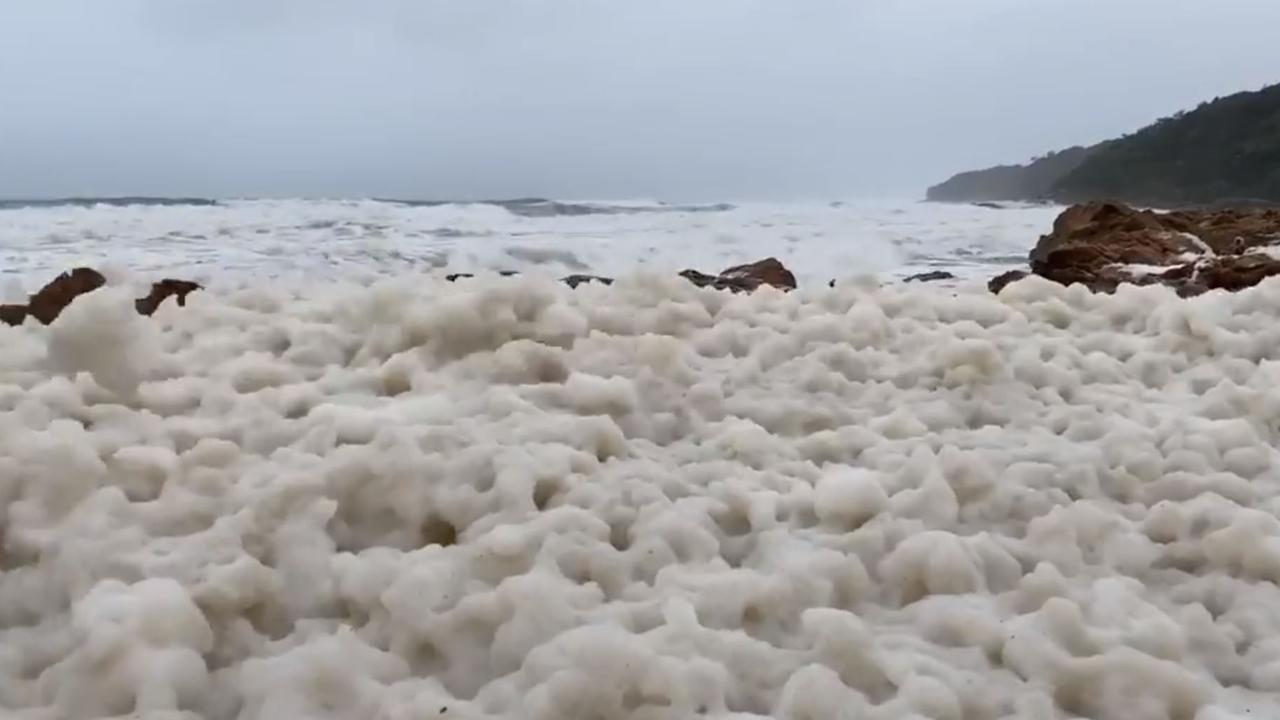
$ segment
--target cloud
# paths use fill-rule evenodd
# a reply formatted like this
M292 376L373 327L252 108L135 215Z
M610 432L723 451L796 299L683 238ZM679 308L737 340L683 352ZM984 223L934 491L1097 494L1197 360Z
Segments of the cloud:
M12 101L0 115L1 195L101 193L460 196L531 195L703 198L916 192L939 175L978 164L1022 159L1051 148L1113 135L1209 96L1261 85L1280 64L1280 49L1267 38L1280 20L1280 2L1227 0L1218 3L1067 0L875 1L651 0L642 4L600 0L377 0L361 3L331 0L8 0L0 11L0 92Z

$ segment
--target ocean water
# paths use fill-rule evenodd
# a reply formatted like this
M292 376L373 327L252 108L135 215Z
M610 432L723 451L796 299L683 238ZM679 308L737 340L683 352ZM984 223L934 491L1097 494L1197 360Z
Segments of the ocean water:
M201 207L43 207L0 210L0 241L11 283L33 285L74 263L111 264L112 285L75 301L52 326L0 327L0 708L20 720L357 718L594 719L1213 720L1280 717L1280 282L1184 300L1159 287L1128 288L1104 297L1030 278L993 297L979 281L1023 254L1052 221L1052 208L989 209L922 205L575 209L370 203L251 202ZM697 288L672 273L686 265L707 269L776 254L801 275L801 289L737 295ZM210 279L210 289L145 319L132 310L135 286L161 274ZM554 275L586 270L619 276L615 286L564 287ZM960 283L902 284L901 275L938 266L958 272ZM533 271L449 284L442 274L473 269Z
M945 268L962 277L985 277L996 266L1024 263L1029 244L1052 224L1057 208L1017 207L1002 210L910 202L668 206L650 202L610 203L513 201L502 204L417 203L366 201L236 201L196 205L94 205L84 201L72 205L0 207L0 271L32 290L72 264L114 265L142 275L169 274L217 284L257 278L307 279L394 276L408 272L467 272L513 270L562 275L585 272L615 276L640 270L673 273L690 267L712 273L738 263L775 255L809 284L873 272L889 277Z

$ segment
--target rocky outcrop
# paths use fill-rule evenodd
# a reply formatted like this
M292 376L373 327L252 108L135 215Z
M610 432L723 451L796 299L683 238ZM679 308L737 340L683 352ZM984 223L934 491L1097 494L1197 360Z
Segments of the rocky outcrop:
M1236 291L1251 287L1271 276L1280 275L1280 259L1257 252L1213 258L1201 263L1179 267L1159 278L1161 282L1176 285L1182 295L1189 296L1215 289Z
M1280 260L1256 251L1265 246L1280 244L1280 209L1232 209L1162 213L1140 211L1114 202L1093 202L1070 207L1058 217L1051 232L1040 239L1029 255L1030 273L1067 285L1082 284L1097 292L1111 292L1123 284L1164 284L1174 288L1186 297L1215 289L1238 290L1280 273ZM995 293L1021 277L1014 270L990 281L989 288Z
M1030 275L1028 271L1016 269L1001 274L991 279L988 283L988 288L993 294L998 294L1007 286Z
M594 282L609 285L613 284L614 279L600 276L582 274L574 274L561 278L559 281L574 289L582 284ZM451 282L456 282L462 279L470 279L476 276L472 273L452 273L445 276L446 281ZM518 271L500 271L499 275L503 277L509 277L518 275Z
M683 270L678 274L696 285L735 292L750 292L767 285L787 290L795 289L798 285L794 274L775 258L771 257L756 262L730 267L716 276L690 269ZM583 274L575 274L560 279L566 284L573 288L585 283L613 284L614 278ZM451 273L444 278L450 282L474 277L473 273ZM513 271L502 271L499 275L506 276L518 275Z
M151 316L168 297L175 297L177 304L181 307L185 306L187 294L202 289L199 284L191 281L166 279L153 283L151 291L146 297L137 299L134 305L140 314Z
M447 275L445 279L449 282L455 282L460 279L468 279L476 277L473 273L467 273L454 273ZM514 271L500 271L498 275L506 277L518 275L518 272Z
M775 258L770 257L753 263L731 267L721 272L720 277L730 281L742 283L755 283L753 288L762 285L769 285L784 289L797 289L797 281L793 273Z
M1055 219L1052 232L1041 237L1029 255L1033 270L1039 265L1050 267L1066 264L1091 264L1104 265L1114 263L1143 264L1174 264L1183 256L1193 257L1202 253L1205 248L1198 238L1166 224L1159 215L1150 211L1140 211L1115 203L1090 203L1069 207Z
M679 274L700 287L709 287L736 292L746 292L753 291L764 285L768 285L785 290L792 290L798 288L794 274L775 258L771 257L753 263L731 267L714 276L690 269L683 271Z
M51 324L71 302L80 296L106 285L106 279L101 273L91 268L79 267L60 275L36 293L30 296L26 304L0 305L0 321L10 325L21 325L29 318L33 318L46 325ZM153 284L149 296L135 300L135 306L141 314L152 315L162 302L169 297L176 297L179 305L185 305L186 295L201 288L199 284L184 280L165 279Z
M46 325L52 323L75 298L105 285L106 281L102 274L90 268L82 267L63 273L28 298L28 303L20 305L0 305L0 319L11 325L20 325L31 317Z
M27 305L28 314L46 325L52 323L66 306L77 297L102 287L106 282L105 276L92 268L80 267L60 275L36 293L30 296Z
M28 309L26 305L4 304L0 306L0 322L15 326L22 325L25 321L28 315Z
M589 283L598 283L608 285L612 285L615 281L611 278L582 274L573 274L560 280L572 288L575 288L582 284Z
M912 275L905 278L904 282L908 283L915 282L929 282L956 279L955 275L949 271L937 270Z
M1252 248L1280 244L1280 208L1268 207L1234 208L1220 208L1211 210L1195 211L1184 210L1171 212L1164 216L1167 223L1172 227L1194 234L1219 254L1238 254Z

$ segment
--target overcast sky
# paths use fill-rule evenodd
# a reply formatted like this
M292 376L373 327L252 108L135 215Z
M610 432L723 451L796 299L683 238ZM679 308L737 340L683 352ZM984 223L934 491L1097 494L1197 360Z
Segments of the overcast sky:
M681 200L913 195L958 170L1027 159L1046 150L1112 137L1205 99L1280 81L1280 0L257 0L0 0L0 197L94 194L459 197L651 198Z

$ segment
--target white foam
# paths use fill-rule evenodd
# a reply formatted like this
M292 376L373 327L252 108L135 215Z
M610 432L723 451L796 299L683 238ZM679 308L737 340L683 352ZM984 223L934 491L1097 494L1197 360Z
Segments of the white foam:
M229 202L216 206L42 207L0 211L0 267L32 291L71 266L113 263L144 277L169 275L218 285L253 278L348 280L438 269L444 272L539 271L554 275L585 272L613 276L641 268L673 274L688 267L709 272L771 256L779 257L806 284L817 285L873 272L899 277L943 268L965 279L985 279L1025 259L1027 248L1050 227L1059 207L1013 207L997 211L970 206L899 202L827 204L744 204L722 212L690 211L677 207L662 211L651 203L610 203L615 208L646 207L648 212L526 217L491 204L415 206L355 201L258 200Z
M1270 239L1272 244L1250 247L1245 254L1262 254L1273 258L1280 259L1280 235Z
M1182 253L1183 257L1190 256L1192 260L1201 256L1214 258L1215 254L1212 248L1198 236L1187 232L1177 232L1172 234L1183 239L1199 250L1199 253L1192 252Z
M463 284L410 273L382 282L252 283L200 293L147 319L124 312L128 294L110 287L79 300L52 326L0 327L0 529L0 705L19 718L384 718L939 718L1213 719L1276 716L1280 686L1280 457L1280 338L1270 309L1280 302L1280 282L1182 301L1166 288L1130 288L1099 296L1030 278L1002 292L872 284L736 295L697 288L665 273L624 276L616 285L569 289L549 279L480 277Z
M81 372L88 372L101 387L122 396L131 395L146 376L155 368L159 351L157 327L135 310L134 294L124 287L108 286L83 296L70 304L51 325L48 334L47 368L71 375Z

